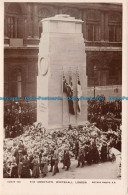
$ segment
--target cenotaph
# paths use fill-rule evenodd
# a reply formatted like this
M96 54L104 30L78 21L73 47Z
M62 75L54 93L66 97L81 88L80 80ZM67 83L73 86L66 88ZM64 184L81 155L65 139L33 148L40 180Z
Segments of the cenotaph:
M61 128L66 127L70 124L73 126L76 126L84 123L87 119L87 100L80 100L81 104L81 110L78 114L77 107L77 101L73 99L74 115L69 112L69 106L66 93L63 92L63 79L64 77L69 84L69 78L72 78L73 97L77 97L77 92L78 74L81 85L82 92L82 96L87 97L87 87L86 64L86 60L85 47L84 40L82 32L82 23L84 22L68 15L56 15L56 16L44 19L41 21L43 26L43 31L41 35L39 46L38 63L37 89L37 97L61 97L63 100L37 100L37 122L41 122L43 126L49 129Z

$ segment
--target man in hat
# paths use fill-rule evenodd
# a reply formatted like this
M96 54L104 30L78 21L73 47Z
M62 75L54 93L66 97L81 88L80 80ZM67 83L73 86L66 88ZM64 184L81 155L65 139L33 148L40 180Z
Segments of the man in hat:
M22 162L22 167L21 174L21 178L30 178L30 165L29 161L28 156L26 153L23 157Z
M14 155L15 159L16 157L16 162L18 166L18 175L20 178L21 174L22 164L23 155L27 154L27 152L25 148L22 140L20 140L19 143L18 148L15 150Z
M69 168L71 163L70 161L69 148L67 147L65 147L63 157L63 164L65 169L65 165L67 167L66 170L66 172Z
M53 176L57 173L59 172L58 163L59 163L59 159L58 150L56 146L54 153L53 158L54 162L55 160L54 170L52 176Z
M48 171L48 160L47 153L46 153L42 156L41 160L41 164L44 166L41 166L41 169L42 177L45 177L47 175Z
M94 140L92 143L92 151L93 163L98 163L99 161L99 154L96 143Z
M15 159L16 157L16 163L19 164L19 153L22 153L22 155L26 154L27 152L25 149L22 139L21 141L20 139L18 147L15 151L14 154Z
M75 159L76 161L79 153L79 141L78 138L75 142Z
M84 147L82 145L79 150L78 162L77 169L81 164L81 168L84 166L85 162L84 161L85 157L84 156Z
M54 150L55 149L51 148L50 153L50 163L51 167L49 171L50 172L54 171L53 170L53 168L55 164L55 160L53 158L54 154Z
M103 162L107 161L107 145L105 141L103 141L101 149L101 161Z

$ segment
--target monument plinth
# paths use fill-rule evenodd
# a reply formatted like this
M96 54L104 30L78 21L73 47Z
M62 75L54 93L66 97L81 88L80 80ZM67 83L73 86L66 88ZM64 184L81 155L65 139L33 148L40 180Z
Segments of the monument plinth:
M86 60L85 47L84 40L82 32L82 20L78 20L68 15L56 15L55 17L47 18L42 20L43 32L41 36L39 45L38 66L37 89L37 96L46 97L62 97L64 100L37 100L37 121L42 123L46 128L51 129L56 128L60 128L70 125L68 124L74 125L83 124L87 119L87 100L81 100L81 111L78 115L77 108L77 101L73 99L73 105L75 113L74 115L69 113L69 107L66 93L63 93L63 74L69 83L69 77L72 78L73 97L77 96L77 83L78 73L80 81L82 90L82 96L86 97L87 86L86 67Z

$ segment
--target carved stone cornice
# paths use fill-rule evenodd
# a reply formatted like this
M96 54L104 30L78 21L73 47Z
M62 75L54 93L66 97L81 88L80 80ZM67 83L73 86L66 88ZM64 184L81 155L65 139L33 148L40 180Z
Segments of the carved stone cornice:
M4 56L5 60L7 58L27 58L32 59L36 58L37 60L38 56L39 49L37 46L36 48L34 47L29 48L25 47L24 48L22 47L23 48L9 47L5 47L4 50Z

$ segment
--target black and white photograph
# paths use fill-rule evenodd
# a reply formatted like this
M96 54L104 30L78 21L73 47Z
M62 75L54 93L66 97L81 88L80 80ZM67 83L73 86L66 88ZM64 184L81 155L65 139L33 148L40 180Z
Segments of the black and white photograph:
M91 179L112 180L121 181L122 175L122 102L127 100L124 93L122 95L122 53L123 33L122 28L123 8L122 3L80 2L21 2L17 1L13 2L4 2L4 73L4 91L3 96L0 101L3 101L3 160L3 179L38 179L42 180L67 179Z

